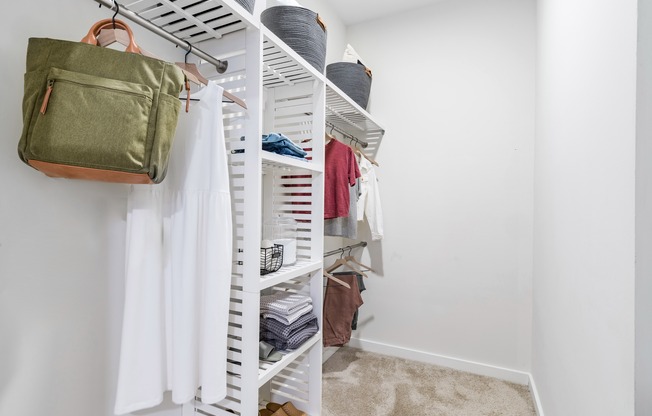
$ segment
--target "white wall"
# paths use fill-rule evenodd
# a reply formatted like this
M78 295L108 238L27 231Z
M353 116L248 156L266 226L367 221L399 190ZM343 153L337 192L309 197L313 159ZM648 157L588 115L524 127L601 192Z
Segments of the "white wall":
M28 37L47 37L72 40L80 40L95 21L113 15L107 8L99 9L94 1L64 0L53 2L43 0L35 2L16 2L0 19L1 69L4 99L0 101L0 122L2 129L0 144L0 322L0 415L112 415L114 399L122 314L126 185L50 179L19 162L16 149L22 126L21 104L23 89L22 83ZM183 57L183 52L139 27L134 27L139 43L148 50L164 58L176 60Z
M534 124L535 0L462 0L437 3L432 6L348 27L348 39L374 72L370 110L387 129L377 157L385 222L385 239L370 246L372 265L383 272L368 279L357 337L368 343L408 349L516 370L529 370L531 317L533 157Z
M546 415L633 415L634 408L634 263L636 52L636 1L538 0L537 135L535 150L535 226L533 352L533 372Z
M636 148L636 310L635 314L636 330L636 415L652 415L652 397L649 393L652 389L652 317L652 254L652 194L652 142L650 138L652 134L652 82L652 3L641 1L639 5L638 28L637 123Z

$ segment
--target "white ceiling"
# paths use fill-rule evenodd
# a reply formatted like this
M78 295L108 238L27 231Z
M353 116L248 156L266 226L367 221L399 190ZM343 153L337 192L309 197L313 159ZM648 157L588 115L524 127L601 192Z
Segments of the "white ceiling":
M393 14L413 9L422 7L439 2L444 0L327 0L329 4L336 12L346 25L350 25L377 18L389 16Z

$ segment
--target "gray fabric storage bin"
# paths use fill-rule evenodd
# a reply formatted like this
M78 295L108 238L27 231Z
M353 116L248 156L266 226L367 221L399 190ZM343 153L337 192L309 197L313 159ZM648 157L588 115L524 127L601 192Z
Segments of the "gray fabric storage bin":
M326 77L331 81L363 109L367 108L370 92L372 79L370 71L368 75L365 65L349 62L336 62L328 65L326 69Z
M290 47L321 73L324 72L327 39L326 30L317 13L303 7L291 6L274 6L264 10L261 15L261 22Z
M253 12L254 4L255 4L255 0L235 0L235 1L248 11L251 13Z

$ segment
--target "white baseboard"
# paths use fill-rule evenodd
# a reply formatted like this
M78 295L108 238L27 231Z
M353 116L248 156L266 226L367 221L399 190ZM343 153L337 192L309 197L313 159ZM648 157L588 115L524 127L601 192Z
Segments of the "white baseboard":
M322 360L322 364L326 362L331 356L335 354L340 347L324 347L323 350Z
M533 376L530 373L529 378L529 385L530 391L537 415L538 416L544 416L544 414L540 399Z
M351 339L348 346L371 352L432 364L467 372L480 375L492 377L503 380L523 385L529 385L533 386L533 381L529 373L499 367L441 355L434 354L376 342L357 339ZM538 415L543 416L543 412Z

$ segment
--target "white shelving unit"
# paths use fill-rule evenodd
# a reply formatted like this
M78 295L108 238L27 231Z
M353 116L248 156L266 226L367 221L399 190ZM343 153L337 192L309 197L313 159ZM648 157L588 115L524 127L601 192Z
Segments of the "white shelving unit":
M240 93L249 109L245 112L233 106L228 106L230 113L225 113L225 128L228 143L235 229L234 242L236 263L233 270L229 344L229 397L214 405L201 404L200 393L194 404L186 406L185 416L198 414L213 415L256 415L261 403L268 401L283 402L290 401L310 415L321 415L321 333L316 334L299 348L286 354L279 363L267 363L258 360L260 296L277 291L290 291L309 294L313 300L314 312L321 323L323 289L322 266L323 238L324 82L323 77L264 28L250 27L236 35L229 35L233 51L243 51L243 68L232 68L219 77L219 82ZM263 223L276 216L293 217L298 223L297 263L281 267L279 271L261 276L259 259ZM261 135L270 132L282 133L308 151L308 160L301 160L261 150ZM224 46L228 39L219 42Z
M290 401L311 416L321 416L322 337L320 331L297 349L286 353L279 363L267 363L258 360L260 295L279 291L288 291L309 294L321 328L323 291L323 214L325 121L370 143L365 153L374 156L384 131L368 114L259 22L259 17L263 4L257 4L252 16L233 0L126 0L120 3L121 14L135 21L140 18L215 58L228 61L227 70L220 74L212 64L197 62L203 74L246 102L247 110L233 104L226 104L223 109L232 199L234 262L232 272L227 353L228 397L216 404L202 404L200 389L194 401L183 406L182 416L207 415L211 416L256 415L261 403ZM263 222L277 216L293 217L298 224L297 263L281 267L280 271L260 276L260 246ZM270 132L282 133L309 153L306 161L261 150L261 135ZM106 0L95 0L107 6Z

